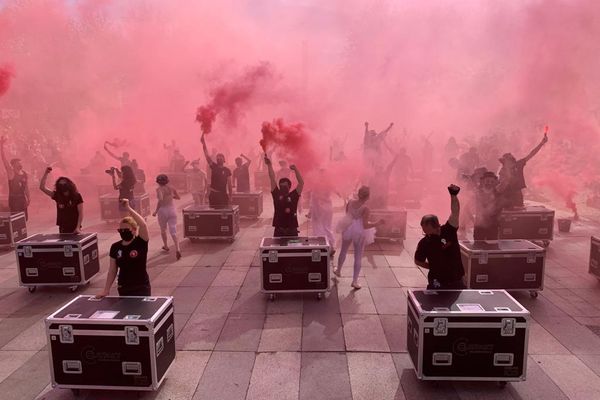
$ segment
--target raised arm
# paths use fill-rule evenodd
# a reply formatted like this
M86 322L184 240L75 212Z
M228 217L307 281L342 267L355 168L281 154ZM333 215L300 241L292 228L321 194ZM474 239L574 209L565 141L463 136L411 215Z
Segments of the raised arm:
M461 188L453 184L448 187L451 198L451 213L449 218L448 223L455 228L459 228L460 207L460 203L457 196Z
M103 148L104 146L104 150L108 153L108 155L115 159L119 161L121 161L121 158L113 153L108 147L108 142L105 142Z
M246 156L243 154L239 155L246 161L244 164L245 166L249 166L251 163L251 159Z
M44 173L41 178L39 186L39 189L44 193L50 197L54 197L54 192L51 190L47 188L46 184L48 176L52 170L52 168L51 167L47 167Z
M304 181L296 165L291 165L290 168L295 174L296 179L298 183L296 189L298 195L301 195L304 185Z
M524 158L524 161L527 162L537 154L548 140L547 134L544 134L544 136L541 142Z
M203 133L201 137L201 142L203 147L203 151L207 162L209 165L213 165L214 163L210 156L205 140L204 135Z
M145 241L149 241L149 233L147 224L144 218L139 214L132 208L128 199L120 199L121 203L127 208L127 210L133 219L135 220L139 227L138 236Z
M265 164L267 165L271 186L271 191L275 190L277 187L277 183L275 173L273 169L272 163L268 156L265 153L264 160Z
M12 179L14 174L9 162L6 157L5 152L5 144L7 140L5 136L1 136L3 137L0 137L0 152L2 160L3 163L7 173L8 179Z
M378 135L378 137L381 137L383 139L392 128L394 124L393 121L385 130L381 131Z

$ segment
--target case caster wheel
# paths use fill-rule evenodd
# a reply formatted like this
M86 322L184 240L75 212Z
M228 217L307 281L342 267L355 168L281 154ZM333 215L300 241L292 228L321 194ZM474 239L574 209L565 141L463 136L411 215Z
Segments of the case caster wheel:
M498 382L499 386L501 389L505 389L507 385L508 382L506 381L502 381Z
M321 300L322 298L322 293L317 293L317 300Z
M542 246L545 248L549 247L550 243L550 241L548 240L543 240L542 242Z
M270 295L269 293L269 301L274 302L275 300L275 294L271 293Z
M30 293L34 293L36 291L37 287L35 286L32 286L28 287L29 294Z
M77 291L79 287L77 286L72 286L68 288L70 289L69 290L73 293Z
M530 294L531 298L535 298L534 299L538 298L538 292L536 291L530 291Z

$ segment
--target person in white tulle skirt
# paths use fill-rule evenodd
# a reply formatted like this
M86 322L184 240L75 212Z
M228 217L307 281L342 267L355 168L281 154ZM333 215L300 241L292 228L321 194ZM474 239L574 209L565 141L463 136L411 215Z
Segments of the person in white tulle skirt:
M383 224L385 220L380 220L375 223L369 222L370 211L366 204L370 195L369 187L363 186L358 191L358 199L354 199L349 201L346 207L346 214L338 223L335 230L341 234L342 238L342 243L338 260L338 267L333 271L337 277L341 277L341 269L345 261L347 253L352 243L354 250L354 265L353 278L351 286L356 289L362 288L358 283L358 279L361 268L361 262L363 251L365 246L374 242L376 226Z

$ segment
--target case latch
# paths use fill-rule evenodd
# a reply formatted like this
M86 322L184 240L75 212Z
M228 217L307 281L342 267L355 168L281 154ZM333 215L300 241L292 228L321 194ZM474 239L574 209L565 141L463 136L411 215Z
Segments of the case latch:
M65 258L66 257L72 257L73 255L73 250L71 245L65 245L63 248Z
M277 263L278 261L278 252L275 250L270 250L268 255L270 264L271 263Z
M488 254L487 252L483 252L479 254L478 261L480 265L487 264L488 264Z
M139 336L139 332L138 327L134 326L126 326L125 329L125 341L127 345L139 345L140 341Z
M312 262L320 262L321 260L321 253L320 249L313 249L311 253L312 255Z
M448 332L448 325L447 327L448 322L447 318L436 318L434 319L434 323L433 332L434 336L447 336Z
M61 325L59 326L60 338L60 342L62 343L66 343L70 344L74 343L73 329L71 325Z
M514 318L503 318L502 321L501 336L505 337L506 336L515 336L516 332L516 319Z

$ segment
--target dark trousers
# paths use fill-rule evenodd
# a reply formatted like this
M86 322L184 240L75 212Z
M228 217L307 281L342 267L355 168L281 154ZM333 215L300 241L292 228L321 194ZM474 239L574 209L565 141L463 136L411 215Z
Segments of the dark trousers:
M226 192L216 192L211 190L209 194L209 206L212 208L226 208L229 204L229 200L228 196Z
M151 285L119 285L118 290L119 296L151 296Z
M291 228L275 227L273 237L297 237L299 233L298 229L296 228Z
M9 195L8 201L9 205L9 209L11 213L13 213L24 212L26 221L28 220L28 209L26 200L24 196L11 196Z

